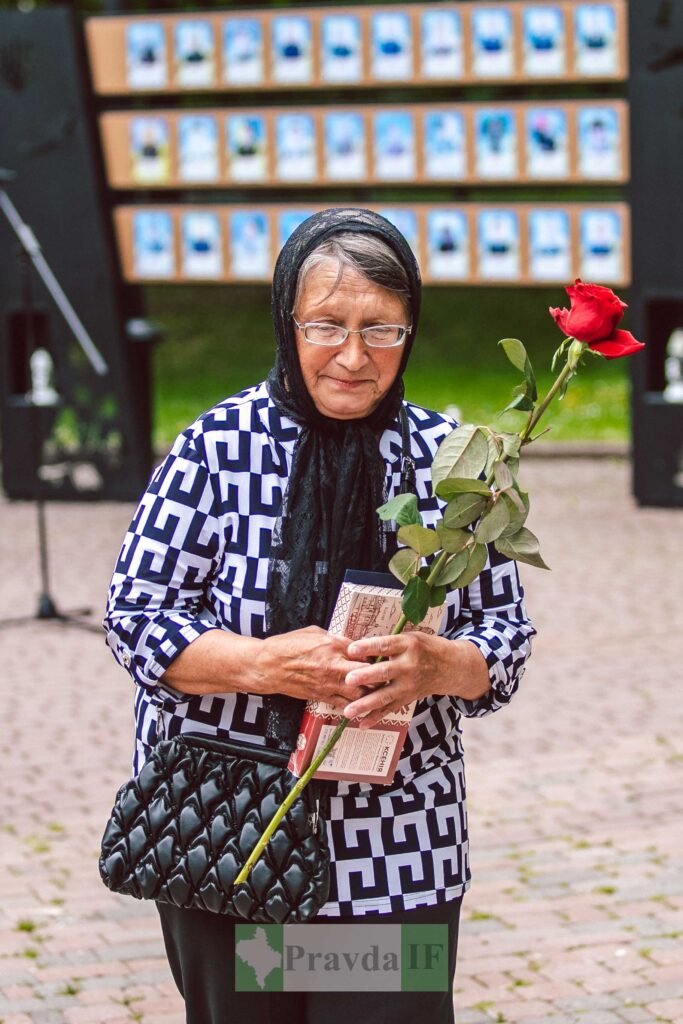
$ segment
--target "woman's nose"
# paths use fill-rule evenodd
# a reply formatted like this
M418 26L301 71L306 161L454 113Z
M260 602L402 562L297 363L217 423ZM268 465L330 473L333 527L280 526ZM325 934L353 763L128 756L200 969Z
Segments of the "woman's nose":
M356 371L364 366L369 361L369 355L368 348L359 333L350 334L338 353L336 357L338 363L351 372Z

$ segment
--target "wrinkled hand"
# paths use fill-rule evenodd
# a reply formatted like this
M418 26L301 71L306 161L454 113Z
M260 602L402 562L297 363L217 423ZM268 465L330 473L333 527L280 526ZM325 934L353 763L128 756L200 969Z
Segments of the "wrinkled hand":
M363 715L362 722L353 723L361 728L370 728L387 715L412 702L430 695L450 694L471 699L481 696L488 690L490 684L485 659L474 645L466 641L453 640L416 631L396 635L368 638L352 642L348 649L348 657L363 658L382 656L386 660L350 671L346 678L347 685L352 689L359 686L369 688L371 692L360 698L352 698L342 711L348 719Z
M352 670L366 667L361 658L355 659L348 656L348 649L351 641L344 637L331 635L317 625L270 637L262 641L258 668L261 684L260 691L266 693L281 693L304 700L323 700L332 704L339 710L351 700L358 699L368 691L361 685L347 685L347 676Z

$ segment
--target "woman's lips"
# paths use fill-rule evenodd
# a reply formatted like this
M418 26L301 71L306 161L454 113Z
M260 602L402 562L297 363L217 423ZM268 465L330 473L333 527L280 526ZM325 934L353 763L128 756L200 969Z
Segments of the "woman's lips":
M364 385L371 384L372 382L366 379L354 380L347 380L330 377L325 378L334 386L336 386L344 390L352 390Z

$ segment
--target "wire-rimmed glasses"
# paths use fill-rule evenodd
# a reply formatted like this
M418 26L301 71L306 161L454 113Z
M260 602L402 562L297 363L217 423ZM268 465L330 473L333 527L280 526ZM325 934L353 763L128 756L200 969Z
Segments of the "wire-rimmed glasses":
M340 325L327 322L311 322L299 323L293 316L293 321L299 329L303 331L304 340L312 344L333 347L339 347L345 342L350 334L360 334L364 341L369 347L378 348L385 348L396 347L404 343L405 338L411 326L384 324L373 325L360 330L350 330Z

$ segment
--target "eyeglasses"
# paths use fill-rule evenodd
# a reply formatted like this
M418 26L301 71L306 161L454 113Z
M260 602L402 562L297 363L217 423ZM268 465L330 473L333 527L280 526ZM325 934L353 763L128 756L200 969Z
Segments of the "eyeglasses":
M360 334L364 341L369 347L380 348L396 347L403 344L406 335L411 328L400 325L375 325L359 330L350 330L335 324L323 322L312 322L300 323L293 317L295 325L303 331L304 339L311 344L334 347L342 345L347 339L350 334Z

